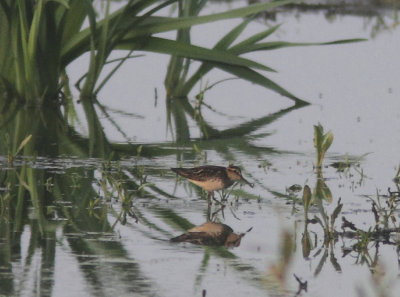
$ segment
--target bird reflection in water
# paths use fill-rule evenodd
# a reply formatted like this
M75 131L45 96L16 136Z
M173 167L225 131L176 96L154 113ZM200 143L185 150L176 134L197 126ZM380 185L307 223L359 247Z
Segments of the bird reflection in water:
M237 247L239 246L243 237L247 232L251 231L252 227L244 233L238 234L234 233L231 227L227 225L220 223L211 222L207 222L199 226L194 227L183 234L179 236L175 237L170 240L172 242L189 242L195 244L210 246L216 246Z

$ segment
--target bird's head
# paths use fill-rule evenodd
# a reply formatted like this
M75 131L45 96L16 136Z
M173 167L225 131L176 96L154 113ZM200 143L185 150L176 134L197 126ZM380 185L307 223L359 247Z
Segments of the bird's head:
M230 165L227 168L227 174L230 180L231 179L233 181L243 181L252 187L255 185L251 183L246 180L242 175L241 170L238 166Z

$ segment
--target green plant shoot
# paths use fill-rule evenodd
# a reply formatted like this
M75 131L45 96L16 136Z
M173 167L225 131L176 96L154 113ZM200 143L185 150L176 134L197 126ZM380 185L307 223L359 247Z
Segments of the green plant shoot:
M326 152L329 148L333 141L333 133L329 131L325 134L324 135L324 130L322 126L319 124L314 126L314 147L316 148L317 158L317 168L318 168L322 167L322 163Z

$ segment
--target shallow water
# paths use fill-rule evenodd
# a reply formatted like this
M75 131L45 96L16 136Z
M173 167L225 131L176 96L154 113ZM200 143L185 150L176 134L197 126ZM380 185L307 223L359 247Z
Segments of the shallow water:
M250 57L280 71L269 77L312 105L286 111L293 103L279 95L240 80L227 81L205 93L205 102L224 115L203 108L203 115L213 127L222 130L276 113L276 118L263 121L259 127L255 122L249 135L221 140L195 142L201 152L194 151L192 143L176 145L167 124L163 81L168 58L160 55L150 55L129 61L99 96L105 105L136 116L114 113L113 118L126 135L122 135L104 118L102 122L109 139L116 142L144 143L143 156L138 157L135 152L118 162L63 156L57 157L16 158L11 169L5 156L0 159L2 176L17 173L21 176L31 168L44 206L39 208L33 206L21 212L22 219L2 213L0 251L0 294L8 296L196 296L294 296L300 286L292 274L308 282L308 292L301 291L300 296L378 296L382 291L396 296L400 290L397 280L399 271L398 236L393 234L389 242L369 240L368 248L359 253L353 246L358 240L343 236L325 245L323 229L317 224L307 224L312 244L309 255L302 244L305 228L304 208L301 202L302 192L290 195L285 190L293 184L309 185L312 191L322 179L314 168L313 126L319 123L334 134L334 141L326 156L321 174L332 195L332 201L323 201L323 210L330 216L340 200L344 205L335 223L335 230L341 232L342 216L365 231L375 226L374 214L371 210L371 199L377 200L377 192L385 196L388 188L398 191L393 180L400 162L399 157L400 98L398 86L400 70L400 32L396 27L381 31L371 39L374 20L355 16L340 16L333 23L321 13L295 15L287 13L277 15L276 23L284 24L273 37L277 40L316 42L359 37L370 39L365 42L333 46L298 47L254 54ZM234 187L224 210L217 213L215 218L240 234L253 227L243 238L240 246L233 249L197 246L189 243L172 243L168 240L195 225L201 225L219 207L215 205L208 211L204 196L199 189L176 177L169 167L205 164L226 165L231 161L242 167L245 178L255 183L253 190L246 185ZM236 21L201 26L193 30L193 43L205 45L213 44L223 32L227 32ZM292 234L291 258L284 260L282 249L284 234ZM347 159L355 164L341 173L327 164ZM253 33L266 28L261 19L249 25L248 32ZM156 157L146 157L147 143L164 152ZM215 70L207 79L210 83L230 76ZM69 70L78 78L86 64L78 63ZM190 122L191 139L200 137L199 129L194 122ZM311 205L308 218L321 217L321 209ZM227 8L216 5L208 8L208 12ZM137 184L150 183L142 191L137 191ZM393 21L390 12L383 19L390 25ZM123 201L131 195L135 198L124 207ZM392 215L398 225L399 215L396 209ZM26 194L24 198L35 204L35 199ZM102 187L107 179L115 184ZM387 198L379 196L384 208ZM8 186L2 184L3 198Z

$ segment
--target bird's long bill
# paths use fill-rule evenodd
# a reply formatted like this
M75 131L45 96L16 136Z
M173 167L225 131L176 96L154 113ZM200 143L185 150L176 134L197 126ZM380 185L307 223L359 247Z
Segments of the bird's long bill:
M254 184L249 182L250 181L248 181L242 176L241 175L241 180L248 184L252 189L254 186Z

